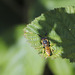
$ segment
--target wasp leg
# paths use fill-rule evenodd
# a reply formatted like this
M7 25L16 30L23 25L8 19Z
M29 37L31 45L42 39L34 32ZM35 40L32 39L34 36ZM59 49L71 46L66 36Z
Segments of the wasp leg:
M54 50L50 47L51 51L51 55L55 54L54 53Z
M40 46L34 49L40 49L45 47L41 45L42 46Z
M42 45L43 46L39 46L43 48L43 50L42 52L45 53L45 49L44 48L46 48Z
M34 49L40 49L39 55L41 53L43 53L44 55L45 51L45 50L43 46L41 46L37 48ZM43 48L43 49L42 50L42 48Z
M43 53L45 53L45 49L43 47Z
M54 43L55 44L50 44L50 46L54 46L56 44Z
M45 53L45 50L43 45L39 47L42 48L43 48L42 53Z

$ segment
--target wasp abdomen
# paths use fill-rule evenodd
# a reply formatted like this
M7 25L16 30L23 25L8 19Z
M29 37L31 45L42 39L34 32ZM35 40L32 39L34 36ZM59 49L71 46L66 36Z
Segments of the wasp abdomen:
M46 53L49 57L51 53L50 50L50 49L48 46L46 47L45 48Z
M45 49L46 54L49 56L51 55L51 53L50 49L49 42L47 38L42 38L41 42L43 46Z

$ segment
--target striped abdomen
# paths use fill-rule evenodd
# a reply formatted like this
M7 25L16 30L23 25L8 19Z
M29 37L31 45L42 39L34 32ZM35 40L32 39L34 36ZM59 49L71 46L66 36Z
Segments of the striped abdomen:
M46 45L45 50L48 56L50 56L51 52L49 46L47 46Z

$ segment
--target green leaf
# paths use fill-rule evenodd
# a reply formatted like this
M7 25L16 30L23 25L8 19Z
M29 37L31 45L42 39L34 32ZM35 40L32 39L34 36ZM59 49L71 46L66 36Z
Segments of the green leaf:
M55 75L74 75L74 70L73 66L68 59L57 58L55 59L48 59L49 68L51 69L54 74Z
M75 6L75 0L39 0L46 9L50 10L51 9L63 7L70 6Z
M2 69L1 67L0 70L3 72L0 72L0 75L42 75L43 72L44 60L39 57L41 56L38 55L36 50L32 47L31 46L28 42L27 44L27 40L23 37L21 37L14 46L10 47L10 48L7 53L4 57L5 57L5 61L0 65L2 66L3 65Z
M72 61L75 61L74 57L75 58L75 8L73 7L72 6L72 11L70 7L65 7L67 8L61 8L52 10L43 14L39 17L37 18L29 24L27 26L24 30L25 32L25 36L34 48L38 49L38 52L42 54L43 55L44 55L42 51L44 49L41 47L39 47L43 45L40 43L42 37L47 37L51 44L55 44L52 46L53 51L54 49L53 53L53 56L51 57L55 56L53 57L57 57L61 55L62 55L62 57L68 58ZM74 12L72 12L73 10Z

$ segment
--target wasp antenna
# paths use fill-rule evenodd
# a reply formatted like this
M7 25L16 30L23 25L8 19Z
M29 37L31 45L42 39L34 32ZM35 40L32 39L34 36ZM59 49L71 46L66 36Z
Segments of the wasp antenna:
M42 36L38 34L39 37L43 37Z

